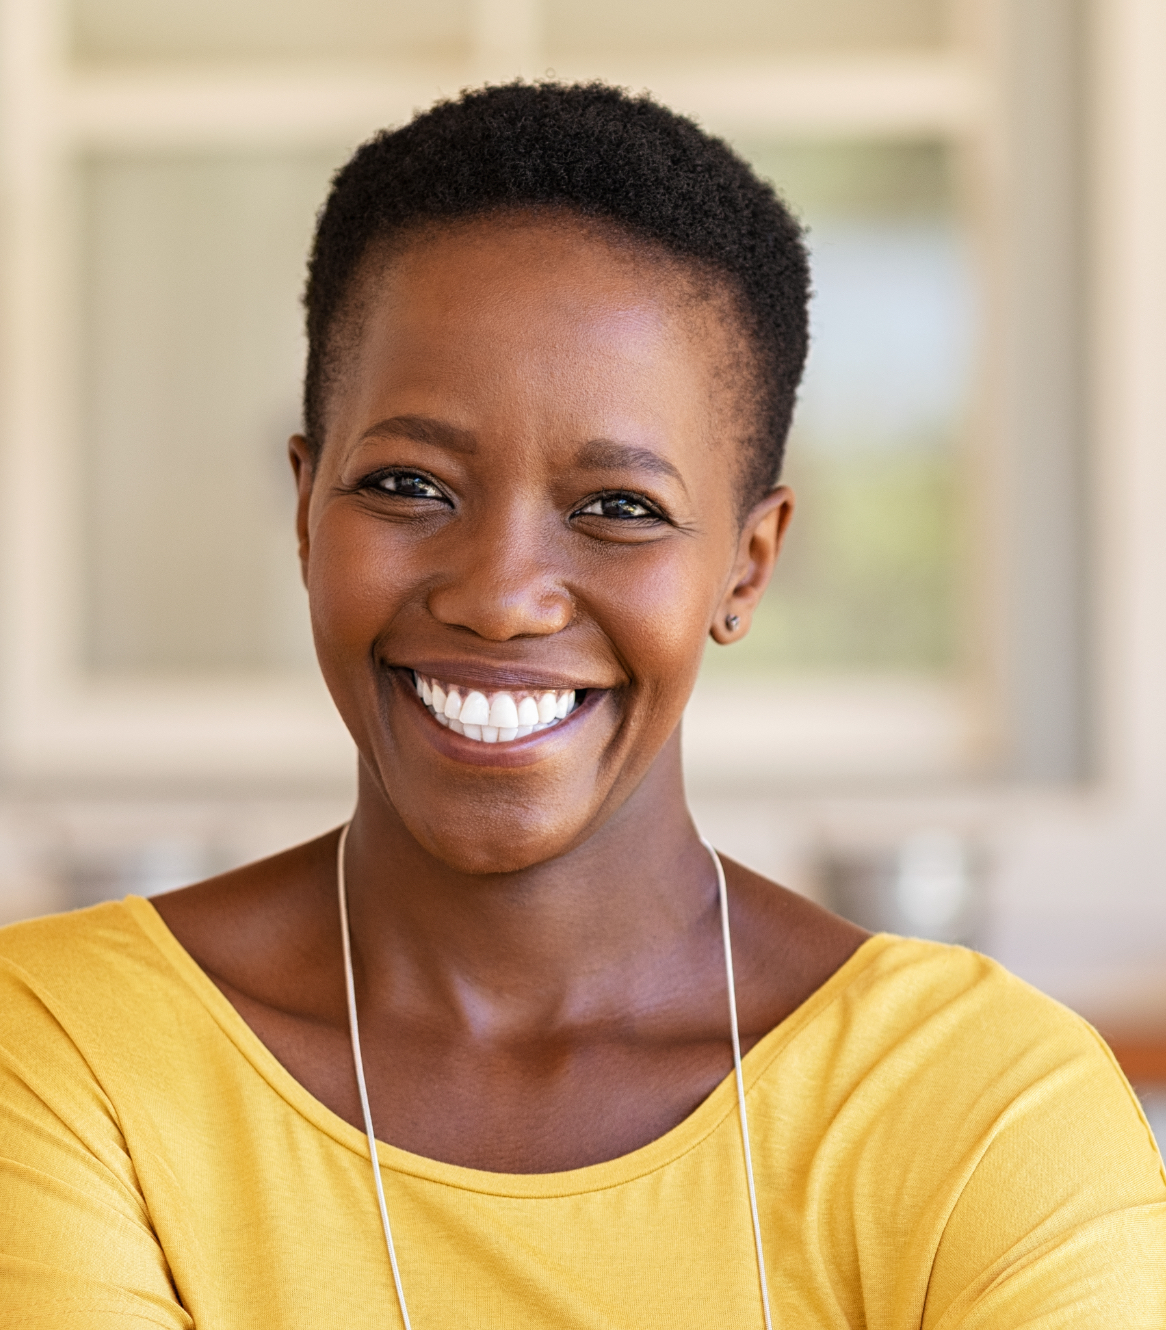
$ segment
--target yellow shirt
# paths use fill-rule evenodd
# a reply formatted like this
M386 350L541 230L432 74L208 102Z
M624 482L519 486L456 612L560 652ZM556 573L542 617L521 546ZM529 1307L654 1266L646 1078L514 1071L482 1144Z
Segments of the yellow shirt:
M1088 1025L974 952L882 935L869 941L817 992L744 1059L759 1206L775 1325L780 1330L1108 1327L1166 1328L1166 1177L1143 1116L1107 1050ZM176 941L147 901L135 899L0 930L0 1326L52 1330L198 1326L199 1330L379 1330L400 1326L363 1137L293 1081ZM672 1132L623 1158L566 1173L522 1176L477 1172L378 1147L414 1330L739 1330L763 1325L732 1078Z

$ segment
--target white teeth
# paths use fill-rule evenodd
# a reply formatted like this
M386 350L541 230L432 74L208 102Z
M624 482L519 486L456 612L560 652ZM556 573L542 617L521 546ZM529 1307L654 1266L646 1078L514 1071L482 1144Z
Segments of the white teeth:
M490 723L490 708L486 698L481 692L473 691L467 697L462 705L460 718L464 724L469 724L480 726Z
M517 707L511 695L506 692L500 692L494 697L489 710L489 725L501 729L516 729L519 723Z
M515 691L500 691L491 695L476 689L470 690L464 697L457 687L451 687L448 693L439 681L426 678L414 671L413 680L416 691L438 722L458 734L479 742L508 743L558 724L573 711L577 703L576 690L546 691L536 694L523 692L516 698Z

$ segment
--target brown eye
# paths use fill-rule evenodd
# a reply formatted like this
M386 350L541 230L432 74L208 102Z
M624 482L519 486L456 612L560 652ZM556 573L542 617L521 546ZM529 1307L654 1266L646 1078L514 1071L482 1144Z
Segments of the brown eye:
M416 473L398 472L380 475L371 481L370 487L385 492L404 497L437 500L444 500L445 496L437 485L426 477Z
M613 519L654 519L660 517L657 512L636 496L616 493L597 497L579 511L579 515L596 515Z

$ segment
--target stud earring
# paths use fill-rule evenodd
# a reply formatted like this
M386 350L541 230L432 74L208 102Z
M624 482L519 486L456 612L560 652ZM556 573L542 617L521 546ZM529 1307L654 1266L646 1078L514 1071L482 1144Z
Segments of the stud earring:
M740 620L738 616L734 614L726 615L725 624L726 629L731 632L735 631L739 625Z

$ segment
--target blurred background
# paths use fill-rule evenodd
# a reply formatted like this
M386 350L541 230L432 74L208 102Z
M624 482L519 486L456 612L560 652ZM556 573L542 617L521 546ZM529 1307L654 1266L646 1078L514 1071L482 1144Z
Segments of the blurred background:
M801 502L780 572L746 643L711 651L685 725L691 797L702 827L729 853L870 926L975 944L1102 1026L1154 1106L1166 1073L1166 460L1166 154L1166 9L1156 0L434 0L423 6L396 0L0 0L0 916L6 920L180 884L315 834L344 817L353 793L353 751L316 676L294 547L286 438L298 426L303 259L330 174L367 135L473 83L516 77L603 78L656 96L732 141L807 224L815 271L814 343L787 470Z

